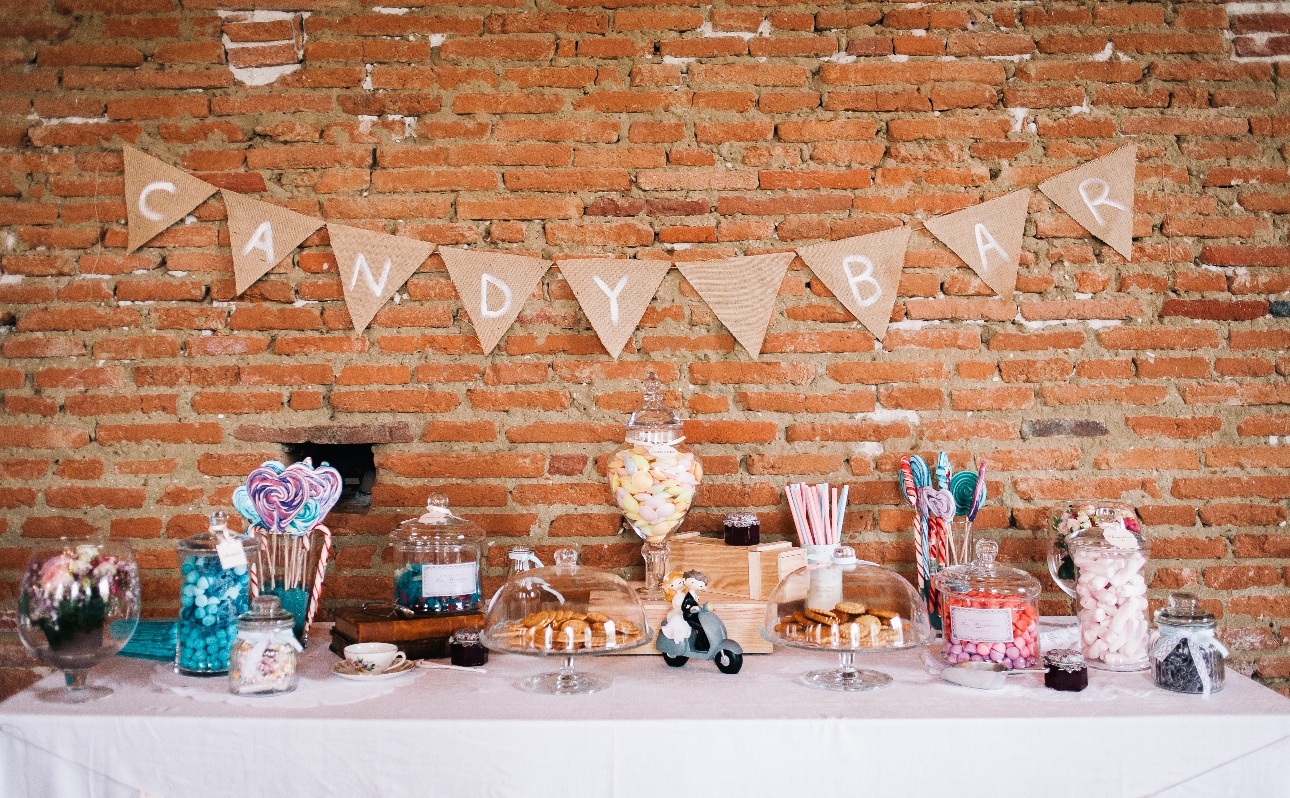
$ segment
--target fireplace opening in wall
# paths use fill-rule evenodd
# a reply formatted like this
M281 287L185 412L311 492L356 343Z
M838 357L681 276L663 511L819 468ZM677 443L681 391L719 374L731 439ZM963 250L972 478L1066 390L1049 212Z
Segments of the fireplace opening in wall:
M284 444L285 455L290 462L299 462L310 457L315 468L325 462L335 468L341 475L343 484L341 496L335 509L344 512L364 511L371 506L371 491L376 479L373 444L328 444L307 442L303 443Z

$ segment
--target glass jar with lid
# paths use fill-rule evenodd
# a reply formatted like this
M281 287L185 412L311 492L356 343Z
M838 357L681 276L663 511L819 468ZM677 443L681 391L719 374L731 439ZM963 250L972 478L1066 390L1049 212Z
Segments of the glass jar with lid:
M839 546L830 560L817 560L788 574L776 587L767 602L765 619L759 631L763 638L778 645L838 653L839 668L809 672L798 678L801 683L812 688L848 692L875 689L891 684L892 678L883 672L855 668L854 654L891 652L927 644L933 637L925 603L905 578L874 563L857 559L851 546Z
M1089 667L1117 671L1143 671L1150 665L1147 648L1149 633L1146 569L1150 546L1138 529L1133 529L1121 518L1106 516L1097 519L1097 523L1066 541L1078 577L1075 585L1082 651Z
M997 564L998 544L989 538L976 541L974 562L945 568L933 577L933 586L938 592L942 614L944 639L943 652L947 662L994 662L1008 669L1038 667L1041 655L1038 634L1038 598L1042 590L1040 581L1026 571Z
M532 656L562 657L565 665L558 671L524 678L517 686L529 692L552 694L576 694L600 691L610 684L608 677L573 670L575 657L601 655L633 649L654 641L638 596L625 581L610 572L578 564L576 551L566 548L555 551L553 566L523 569L511 575L491 603L484 626L483 642L489 649Z
M298 656L302 648L293 631L295 619L293 614L283 609L276 595L261 595L254 600L251 610L239 617L236 638L229 657L230 692L240 695L269 695L287 693L295 689L298 682Z
M642 598L663 599L662 581L667 572L668 538L679 529L692 504L703 474L699 458L684 445L683 424L674 412L664 406L662 385L652 370L645 381L642 407L632 414L626 426L625 443L607 461L607 473L614 500L629 527L644 541L642 551L646 567L645 587L641 590Z
M428 498L426 512L399 525L390 535L396 561L395 604L421 614L449 614L477 611L481 601L480 566L483 532L476 524L455 515L449 510L447 497L435 493Z
M180 609L176 632L176 673L194 676L214 676L227 674L230 650L236 636L238 617L248 610L251 590L250 563L255 562L258 544L253 537L240 535L227 528L228 514L217 510L209 516L208 530L181 540L178 546L181 574Z
M1133 507L1125 502L1106 500L1079 499L1065 502L1051 511L1047 532L1048 542L1047 561L1049 572L1057 586L1069 596L1075 597L1076 570L1070 554L1068 539L1074 539L1090 528L1098 525L1103 521L1120 521L1128 530L1141 534L1141 524Z
M1214 635L1216 624L1214 615L1203 610L1196 596L1190 593L1174 592L1169 595L1166 606L1158 610L1155 615L1156 628L1151 647L1151 666L1155 684L1163 689L1183 693L1207 695L1221 690L1224 683L1226 648Z

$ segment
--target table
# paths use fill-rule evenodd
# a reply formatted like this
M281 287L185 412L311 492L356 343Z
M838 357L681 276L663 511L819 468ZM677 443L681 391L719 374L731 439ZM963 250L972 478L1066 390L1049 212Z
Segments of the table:
M942 683L922 650L857 657L857 664L890 673L895 684L869 693L836 694L797 685L798 674L833 663L828 655L779 648L774 655L749 656L740 675L722 675L707 661L672 670L654 656L580 658L578 666L615 679L609 691L585 696L539 696L515 689L518 678L557 667L557 660L493 654L485 674L425 669L381 683L353 683L331 677L325 630L320 628L301 665L307 681L293 695L226 702L224 680L182 679L157 662L115 658L92 671L91 681L113 685L116 695L82 706L41 703L29 689L0 704L0 794L9 798L60 796L107 798L194 798L238 796L517 796L802 795L821 796L875 794L933 795L1040 794L1046 796L1290 796L1290 700L1230 671L1225 690L1206 699L1154 690L1149 675L1093 672L1091 690L1076 697L1043 689L1040 675L1015 676L999 694ZM307 706L316 697L350 703ZM56 675L36 687L58 684ZM200 693L202 701L174 690Z

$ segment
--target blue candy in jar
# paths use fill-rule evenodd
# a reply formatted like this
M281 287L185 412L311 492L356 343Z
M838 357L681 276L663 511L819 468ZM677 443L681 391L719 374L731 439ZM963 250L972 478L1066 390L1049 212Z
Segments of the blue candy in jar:
M257 545L253 539L238 536L226 528L227 514L218 511L211 514L209 530L180 542L181 571L180 610L177 632L176 672L187 675L202 676L224 675L228 672L229 653L236 637L238 616L247 611L249 605L250 577L247 562L255 553ZM227 540L236 541L244 555L241 561L226 568L216 547Z
M482 598L479 576L482 530L474 524L453 514L447 507L447 498L436 494L429 497L425 514L400 524L391 534L398 569L395 575L395 600L397 604L420 613L429 614L471 612L478 608Z

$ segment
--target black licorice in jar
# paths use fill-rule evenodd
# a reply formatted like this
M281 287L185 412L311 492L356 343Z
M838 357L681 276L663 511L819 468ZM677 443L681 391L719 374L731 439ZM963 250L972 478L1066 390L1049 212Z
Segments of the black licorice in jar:
M1183 592L1169 593L1166 605L1155 613L1156 630L1150 649L1152 673L1156 686L1173 692L1206 695L1223 690L1227 649L1215 637L1216 620L1214 615L1203 610L1194 594Z
M488 660L488 650L480 641L482 629L471 627L455 630L449 639L450 660L452 665L466 667L484 666Z
M752 513L741 512L743 513L731 513L726 516L723 523L724 539L725 544L731 546L751 546L760 544L760 526L758 517Z
M1080 692L1088 686L1088 671L1083 656L1078 650L1068 649L1054 649L1044 653L1043 660L1047 670L1044 677L1045 686L1050 689L1067 692Z

